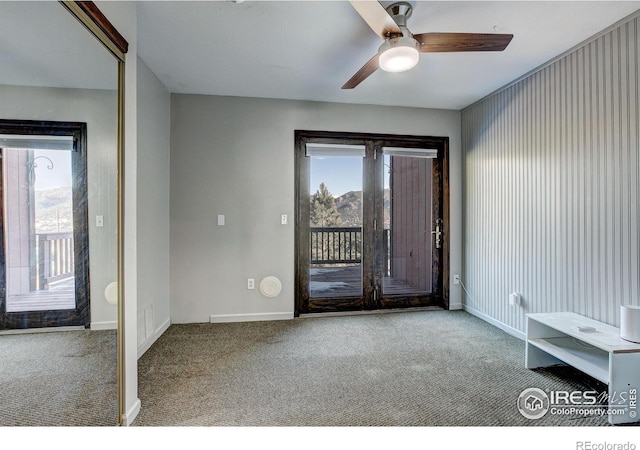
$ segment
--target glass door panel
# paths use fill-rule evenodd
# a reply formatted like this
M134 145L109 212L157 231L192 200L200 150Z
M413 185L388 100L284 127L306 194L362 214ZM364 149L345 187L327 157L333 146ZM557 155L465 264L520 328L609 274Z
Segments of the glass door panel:
M309 259L308 290L310 299L324 299L362 296L363 288L362 251L362 196L363 158L359 149L353 150L348 148L336 149L308 152L310 173L309 182Z
M438 159L438 149L429 149L385 147L382 149L384 197L377 203L383 210L383 223L382 244L378 246L382 251L382 267L378 269L382 274L382 293L379 303L379 307L388 308L410 306L426 306L434 304L441 304L441 276L442 234L443 227L441 199L442 191L439 186L441 166Z
M88 254L86 124L77 122L25 122L2 120L0 126L6 132L0 134L0 243L0 329L27 329L69 326L87 326L90 320L89 297L89 260Z
M428 158L384 155L385 169L384 239L385 249L383 287L383 294L428 294L432 292L432 243L431 226L433 222L432 209L432 160Z
M6 313L55 310L71 310L76 308L75 290L72 188L73 183L72 174L71 151L8 148L3 150L5 176L4 197L6 216L5 241L6 245Z

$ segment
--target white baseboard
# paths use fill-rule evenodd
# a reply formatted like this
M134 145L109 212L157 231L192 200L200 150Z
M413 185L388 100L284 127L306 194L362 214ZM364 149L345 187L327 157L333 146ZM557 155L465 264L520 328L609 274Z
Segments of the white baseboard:
M50 332L76 331L84 331L86 327L82 326L68 326L64 327L60 327L38 328L14 329L4 330L0 331L0 335L23 334L43 333Z
M293 312L285 312L281 313L268 313L246 314L237 314L215 315L210 315L210 323L220 323L241 322L262 321L285 320L292 320L294 316Z
M461 310L464 308L462 304L463 303L450 303L449 306L449 310Z
M90 329L93 330L116 330L117 328L117 322L115 321L104 321L100 322L91 322Z
M526 340L526 334L497 320L477 310L466 305L463 305L463 309L467 312L493 325L511 335L517 338L522 340Z
M142 345L138 347L138 360L169 327L171 324L170 317L166 321L161 324L161 326L154 330L153 334L142 343Z
M132 406L122 417L122 426L130 426L133 422L139 413L141 408L141 403L140 399L136 399L136 400Z

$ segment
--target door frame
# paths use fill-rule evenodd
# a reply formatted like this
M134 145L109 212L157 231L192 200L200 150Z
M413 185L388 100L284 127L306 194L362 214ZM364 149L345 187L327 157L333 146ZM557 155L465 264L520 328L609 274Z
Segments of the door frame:
M87 145L87 123L75 122L12 120L0 119L0 134L16 135L69 136L73 138L72 164L72 184L73 228L76 308L72 310L61 310L6 313L6 287L4 221L4 183L0 170L0 263L0 324L0 330L70 326L90 326L89 242L88 223Z
M434 187L439 190L433 194L441 196L443 228L441 261L439 261L441 272L440 291L441 305L436 305L449 310L450 244L449 162L449 137L361 133L302 130L295 130L294 144L295 164L295 292L294 316L310 313L306 307L308 303L308 275L301 267L309 244L308 239L300 231L304 218L309 216L309 204L301 199L309 193L309 177L308 162L305 156L306 143L365 145L367 157L362 168L366 171L366 163L372 163L370 156L383 147L426 148L434 148L438 150L437 164L441 164L439 172L441 176L441 180L434 180ZM376 191L373 197L367 203L363 197L363 229L369 225L373 230L373 224L364 223L369 216L371 222L383 223L383 210L375 207L375 198L382 198L384 187L376 181L382 175L376 172L376 180L363 179L363 190ZM363 298L373 298L375 286L381 285L382 281L376 271L377 264L373 263L368 268L363 262ZM346 298L342 304L335 305L334 311L354 311L370 309L371 301L360 305L353 299ZM363 253L369 246L380 246L383 231L381 227L375 238L363 242ZM379 306L372 309L381 309L397 307L392 301L386 307L383 298L379 298ZM378 170L382 170L382 164L378 164ZM367 251L372 251L376 248L369 247ZM417 306L408 303L408 307ZM365 214L368 209L371 213Z

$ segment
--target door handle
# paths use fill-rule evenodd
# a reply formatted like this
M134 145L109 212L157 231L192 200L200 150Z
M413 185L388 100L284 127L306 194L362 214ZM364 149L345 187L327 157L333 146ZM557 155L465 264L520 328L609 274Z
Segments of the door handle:
M432 233L430 234L435 235L435 245L437 249L440 249L442 245L442 237L443 233L442 229L443 221L442 219L437 219L435 223L435 230L430 232Z

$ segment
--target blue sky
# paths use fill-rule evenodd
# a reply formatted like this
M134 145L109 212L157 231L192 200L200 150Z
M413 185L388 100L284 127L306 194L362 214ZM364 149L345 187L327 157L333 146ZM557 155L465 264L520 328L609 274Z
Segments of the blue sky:
M321 182L326 184L330 192L334 197L338 197L350 191L362 191L362 176L363 157L310 157L310 193L313 194L317 191ZM385 167L385 187L388 187L387 176L387 171ZM388 156L385 156L385 160L388 164Z
M316 193L321 182L326 184L330 192L334 197L338 197L350 191L362 191L362 173L363 157L310 157L310 194Z

